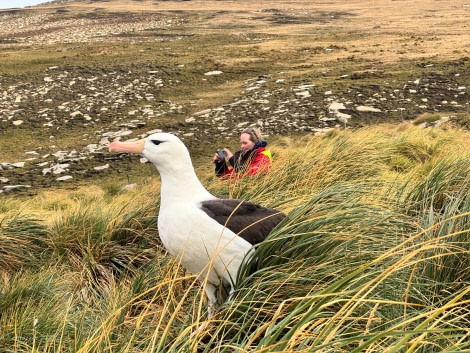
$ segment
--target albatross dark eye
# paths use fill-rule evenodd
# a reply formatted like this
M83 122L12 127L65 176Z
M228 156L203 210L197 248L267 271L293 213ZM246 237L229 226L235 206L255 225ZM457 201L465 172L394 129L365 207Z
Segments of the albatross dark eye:
M156 145L158 145L162 143L164 141L156 140L151 140L152 143Z

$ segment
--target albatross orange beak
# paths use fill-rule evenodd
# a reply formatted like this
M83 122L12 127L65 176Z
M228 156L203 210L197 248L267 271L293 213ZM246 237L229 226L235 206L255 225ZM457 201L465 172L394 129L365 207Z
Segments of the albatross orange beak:
M124 142L116 141L113 142L108 146L109 152L121 152L138 153L142 153L142 152L144 148L145 139L140 139L142 140Z

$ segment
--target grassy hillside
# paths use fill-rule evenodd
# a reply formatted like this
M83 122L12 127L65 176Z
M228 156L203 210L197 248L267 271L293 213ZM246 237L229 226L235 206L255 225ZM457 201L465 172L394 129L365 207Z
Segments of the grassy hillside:
M337 131L321 136L279 140L272 146L274 165L268 176L250 178L231 184L216 180L211 173L196 165L199 176L208 189L217 196L247 199L285 211L289 215L256 250L254 257L242 269L234 298L224 302L204 330L196 330L206 319L206 298L194 275L185 272L161 247L156 227L159 199L159 179L155 175L131 191L118 191L118 186L104 190L97 186L61 193L47 191L29 199L0 198L0 351L9 352L265 352L271 351L366 352L455 352L469 350L469 241L470 133L450 128L421 129L409 124L365 128L355 131Z

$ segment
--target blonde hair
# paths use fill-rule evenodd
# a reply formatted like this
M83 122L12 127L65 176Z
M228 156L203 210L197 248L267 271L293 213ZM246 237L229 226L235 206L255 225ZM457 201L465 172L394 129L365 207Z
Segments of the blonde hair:
M263 137L259 128L253 127L247 127L249 128L245 128L242 132L243 135L244 133L250 135L250 139L252 142L256 142L260 140L263 140Z

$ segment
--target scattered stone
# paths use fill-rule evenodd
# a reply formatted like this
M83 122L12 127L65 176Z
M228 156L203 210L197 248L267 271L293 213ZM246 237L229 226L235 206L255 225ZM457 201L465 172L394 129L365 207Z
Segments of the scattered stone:
M76 118L78 116L83 115L80 111L77 111L70 113L70 115L72 118Z
M106 165L95 167L94 166L94 170L95 170L99 171L104 170L109 168L109 164L104 164Z
M331 103L328 109L332 113L336 116L336 120L344 124L345 128L347 124L349 119L351 119L351 115L344 113L340 112L340 110L344 110L347 109L343 103L339 102L335 102Z
M73 178L71 175L67 175L65 176L61 176L63 177L56 178L56 181L65 181L69 180Z
M85 149L86 151L91 152L95 152L98 148L98 144L90 144L85 147ZM107 139L106 141L108 141Z
M296 95L302 98L312 97L311 96L311 95L309 91L304 91L300 92L296 92Z
M6 170L10 169L19 168L23 168L25 166L25 162L18 162L14 163L2 163L0 164L2 168Z
M212 71L204 73L205 76L219 75L224 73L222 71L214 70L216 71Z
M17 189L30 188L33 186L29 185L23 185L19 184L17 185L12 185L4 186L3 189L6 192L11 191Z
M356 107L356 110L360 112L381 112L381 110L377 108L366 106L360 106Z
M193 116L198 116L210 114L209 113L213 110L209 109L205 109L207 110L200 111L193 114Z
M317 86L314 84L305 84L307 85L303 85L299 86L295 89L293 90L303 90L315 87Z
M155 130L151 130L145 133L144 136L144 137L155 133L160 133L163 131L160 129L153 129Z
M67 171L68 171L69 164L67 163L61 163L63 164L58 163L49 168L44 168L42 171L43 175L46 175L51 173L57 175L57 174L61 174Z

